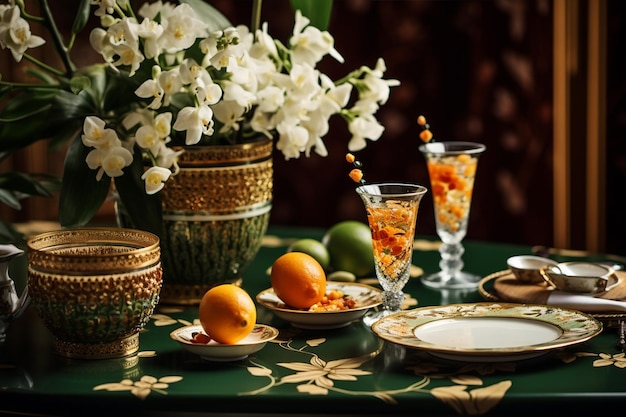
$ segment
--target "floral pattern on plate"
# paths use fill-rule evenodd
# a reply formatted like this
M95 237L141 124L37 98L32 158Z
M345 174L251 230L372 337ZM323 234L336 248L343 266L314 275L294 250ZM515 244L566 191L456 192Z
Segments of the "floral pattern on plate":
M223 362L241 360L260 350L270 341L276 338L279 334L278 330L270 326L260 324L256 324L251 333L242 340L235 344L222 344L212 340L206 344L192 342L194 333L204 333L201 325L191 325L180 328L170 333L170 337L179 343L182 347L190 352L198 355L206 360Z
M545 305L505 303L469 303L419 308L394 314L384 318L373 324L372 329L380 338L406 347L425 350L436 355L455 360L473 361L526 359L544 354L552 350L585 342L602 332L602 324L592 317L579 311ZM512 341L508 340L519 329L523 337ZM444 343L431 343L434 339ZM459 320L463 320L463 326L459 326Z

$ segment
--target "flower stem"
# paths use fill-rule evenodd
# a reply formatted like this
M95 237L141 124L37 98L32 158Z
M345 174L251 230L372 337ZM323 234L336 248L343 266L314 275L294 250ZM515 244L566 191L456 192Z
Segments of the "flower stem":
M50 84L41 84L21 83L2 81L0 81L0 86L7 86L11 88L18 89L27 89L32 91L43 90L59 90L61 86Z
M60 76L66 75L63 72L35 58L31 55L25 53L22 57L42 68L53 74Z
M49 6L47 0L39 0L40 7L44 15L46 24L51 34L53 41L63 63L65 67L68 78L71 78L75 69L73 64L70 59L69 55L69 51L65 46L63 42L62 37L57 27Z
M256 32L260 27L260 19L262 4L262 0L254 0L253 2L252 11L251 26L251 30L252 34L256 36Z

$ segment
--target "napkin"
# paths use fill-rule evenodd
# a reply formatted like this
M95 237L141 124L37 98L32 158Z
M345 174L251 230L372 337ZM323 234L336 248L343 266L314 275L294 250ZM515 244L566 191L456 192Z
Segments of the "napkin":
M553 305L565 308L576 309L585 312L626 312L626 302L622 301L608 299L586 295L581 295L569 293L561 291L555 291L549 295L546 304Z
M573 309L585 312L626 312L626 271L617 271L618 284L607 291L595 294L584 294L572 293L556 290L550 287L546 283L532 284L523 283L515 278L512 273L503 274L494 280L493 289L498 297L504 301L526 303L544 304Z

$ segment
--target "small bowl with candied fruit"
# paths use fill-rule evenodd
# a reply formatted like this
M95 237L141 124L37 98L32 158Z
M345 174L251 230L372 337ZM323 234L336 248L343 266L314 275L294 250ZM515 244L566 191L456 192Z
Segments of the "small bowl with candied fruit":
M270 310L278 317L289 322L292 326L304 329L331 329L344 327L357 320L361 319L368 310L381 305L381 290L364 284L327 281L325 295L321 300L306 308L298 308L290 306L277 296L273 288L266 289L256 296L256 300L259 305Z

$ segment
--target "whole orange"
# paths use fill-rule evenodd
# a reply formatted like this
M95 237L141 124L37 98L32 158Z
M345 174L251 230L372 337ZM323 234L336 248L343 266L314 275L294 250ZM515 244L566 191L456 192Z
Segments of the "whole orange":
M279 298L286 304L291 307L301 309L307 309L322 299L326 291L326 276L323 268L317 260L308 254L301 252L289 252L276 259L272 266L271 273L271 284L274 291Z
M238 286L233 284L221 284L210 289L206 292L201 300L199 307L199 319L204 330L211 338L220 343L227 344L235 344L250 334L256 322L256 307L253 300L245 290Z

